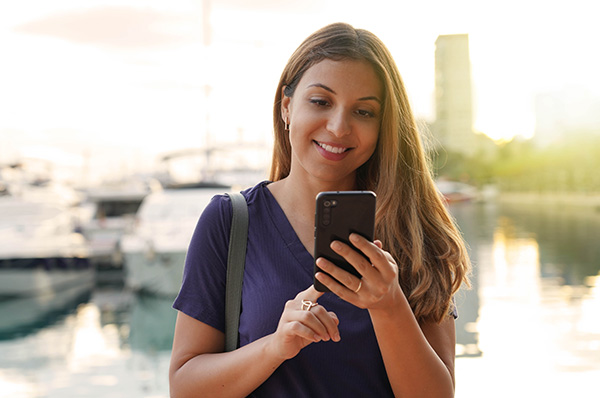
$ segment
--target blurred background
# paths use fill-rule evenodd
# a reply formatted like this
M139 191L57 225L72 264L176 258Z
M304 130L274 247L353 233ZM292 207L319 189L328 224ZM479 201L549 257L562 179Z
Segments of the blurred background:
M187 245L200 212L213 194L247 187L267 178L272 146L272 103L279 76L289 56L306 36L328 23L342 21L373 31L386 43L399 66L432 161L438 186L467 241L474 265L471 287L458 294L456 397L596 396L600 369L600 175L600 59L596 50L600 27L590 1L509 0L496 4L472 0L370 1L114 0L22 0L0 6L0 335L0 397L168 397L167 375L175 316L170 306L177 292Z

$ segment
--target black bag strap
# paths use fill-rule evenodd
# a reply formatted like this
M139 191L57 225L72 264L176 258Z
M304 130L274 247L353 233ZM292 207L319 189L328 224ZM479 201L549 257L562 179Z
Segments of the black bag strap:
M242 290L242 286L246 255L248 228L248 212L246 200L240 192L226 194L231 198L233 212L228 253L225 307L225 352L234 351L238 346L239 324L239 320L241 308Z

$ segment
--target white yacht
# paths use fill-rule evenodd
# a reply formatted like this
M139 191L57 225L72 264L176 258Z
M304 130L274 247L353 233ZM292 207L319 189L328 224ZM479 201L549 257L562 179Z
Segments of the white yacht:
M88 191L86 201L82 206L82 221L81 226L82 232L89 244L90 250L90 259L98 270L122 269L122 257L118 244L126 230L133 228L134 217L143 199L150 191L144 187L137 186L123 187L108 187L96 187Z
M33 295L50 294L57 291L67 289L75 285L92 287L94 283L94 271L89 262L87 244L83 236L75 231L74 217L70 207L57 202L49 201L28 200L24 196L0 196L0 298L13 298Z
M209 187L187 187L183 189L166 189L161 192L151 193L143 200L136 217L136 225L132 233L124 235L121 240L120 247L124 257L125 285L135 291L141 291L162 296L175 297L180 288L187 249L195 227L200 215L213 196L229 191L230 187Z
M451 204L451 203L477 201L479 197L479 193L477 188L471 185L465 183L443 179L436 180L436 185L446 203Z

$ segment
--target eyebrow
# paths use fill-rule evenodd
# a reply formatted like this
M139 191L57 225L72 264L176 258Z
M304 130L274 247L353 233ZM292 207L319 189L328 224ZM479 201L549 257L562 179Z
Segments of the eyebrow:
M335 95L337 95L337 94L334 90L327 86L321 83L316 83L309 85L308 88L313 87L318 87L330 92ZM368 96L366 97L362 97L357 99L360 101L364 101L373 100L379 103L380 104L382 103L380 99L378 97L374 96Z

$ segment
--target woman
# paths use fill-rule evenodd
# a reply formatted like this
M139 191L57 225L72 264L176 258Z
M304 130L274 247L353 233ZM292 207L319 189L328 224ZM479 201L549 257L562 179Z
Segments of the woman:
M170 373L171 396L242 397L252 394L257 397L452 397L454 389L455 335L452 296L466 279L469 263L465 247L433 183L401 78L389 51L374 34L341 23L327 26L307 38L290 58L277 89L274 107L275 145L270 182L264 182L243 192L249 207L249 231L240 322L240 349L223 353L225 268L232 206L226 196L216 196L201 216L189 249L182 288L173 306L179 311L175 332ZM317 265L336 279L320 272L315 276L332 291L324 294L314 290L312 248L316 194L322 191L358 189L376 191L378 201L375 243L353 235L349 239L368 259L342 242L332 242L332 248L358 269L364 278L359 279L319 257ZM302 305L303 300L319 304L315 306Z

